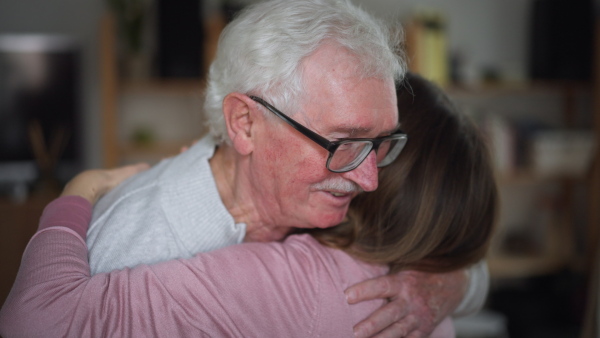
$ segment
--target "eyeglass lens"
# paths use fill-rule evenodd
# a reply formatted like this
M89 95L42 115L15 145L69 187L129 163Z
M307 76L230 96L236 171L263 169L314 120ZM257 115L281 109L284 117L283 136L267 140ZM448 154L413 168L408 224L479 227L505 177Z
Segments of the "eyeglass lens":
M369 141L348 141L340 144L329 160L329 169L335 171L340 171L351 170L357 167L369 154L373 147L373 143ZM390 139L381 143L377 151L377 165L380 167L390 164L399 154L403 147L403 143L396 139Z

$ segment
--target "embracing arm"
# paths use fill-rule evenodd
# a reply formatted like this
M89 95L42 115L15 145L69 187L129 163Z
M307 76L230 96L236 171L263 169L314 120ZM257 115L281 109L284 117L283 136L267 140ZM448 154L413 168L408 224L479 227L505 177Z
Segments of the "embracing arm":
M89 202L79 197L69 196L54 201L47 207L41 220L40 229L32 239L25 252L16 282L0 313L0 335L8 337L87 336L257 336L348 336L352 334L352 325L381 305L379 301L358 307L348 307L342 292L344 288L365 278L370 278L386 272L381 268L369 269L340 252L321 247L316 241L307 235L290 238L284 243L249 243L184 259L90 276L86 248L81 227L89 222L91 207ZM349 271L338 269L339 266L350 267Z
M91 213L91 203L95 200L98 190L89 191L87 184L67 186L63 195L83 195L87 200L74 196L63 197L47 207L41 220L40 229L30 242L24 254L17 279L0 313L0 335L8 337L67 336L205 336L265 336L288 336L292 333L299 336L351 336L353 325L381 306L381 299L348 306L341 290L360 281L384 274L385 270L358 262L340 251L322 247L308 235L287 239L286 243L246 244L184 260L179 260L90 276L85 236ZM447 320L437 329L441 336L447 336L451 329ZM92 174L93 179L108 172Z
M387 298L391 301L380 309L373 313L370 317L356 325L354 329L356 337L363 337L372 336L376 334L380 337L393 337L404 336L417 338L428 337L441 320L448 316L463 316L475 313L480 310L486 299L489 286L489 275L485 261L481 261L467 269L446 273L431 273L415 271L405 271L372 279L356 284L345 291L349 303L353 304L370 299L381 298Z

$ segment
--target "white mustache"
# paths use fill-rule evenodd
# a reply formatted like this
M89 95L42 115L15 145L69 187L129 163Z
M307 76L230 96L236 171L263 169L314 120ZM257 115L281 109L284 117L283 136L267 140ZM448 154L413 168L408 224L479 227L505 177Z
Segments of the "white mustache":
M355 183L350 181L339 178L332 178L315 184L313 187L318 190L334 191L348 193L362 193L363 189Z

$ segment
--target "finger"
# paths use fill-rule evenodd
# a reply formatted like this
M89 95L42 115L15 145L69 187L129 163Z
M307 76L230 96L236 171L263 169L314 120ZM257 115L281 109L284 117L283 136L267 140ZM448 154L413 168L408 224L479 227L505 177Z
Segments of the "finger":
M106 176L107 180L105 185L98 185L99 195L100 196L111 190L120 184L127 179L143 171L148 169L150 166L146 163L139 163L112 169L106 172Z
M132 176L146 170L150 167L147 163L139 163L112 169L109 172L109 177L114 187L119 184L123 181Z
M385 298L389 298L397 295L397 290L394 290L391 278L390 276L382 276L377 278L367 280L354 285L345 290L346 297L349 304L354 304L362 301Z
M193 140L190 145L185 145L180 148L180 153L182 153L186 151L191 147L195 145L199 140L200 139L195 139L197 140Z
M406 338L426 338L426 336L421 333L417 331L418 323L411 317L407 316L401 321L389 326L380 332L373 336L373 338L395 338L399 337Z
M426 338L430 336L423 333L415 331L411 333L404 337L407 338Z
M394 304L387 304L382 307L371 314L371 316L354 326L354 331L355 337L370 337L382 332L391 325L395 324L401 320L403 320L407 313L406 307L402 308L397 306ZM396 328L395 332L399 332L402 328L407 327L408 329L410 323L401 325ZM395 334L397 338L399 335ZM404 333L409 331L403 331Z
M131 176L149 168L149 164L139 163L138 164L130 165L114 169L106 170L99 169L95 170L87 170L77 175L69 182L68 182L63 190L62 196L74 195L82 197L86 199L93 205L100 197L120 183Z

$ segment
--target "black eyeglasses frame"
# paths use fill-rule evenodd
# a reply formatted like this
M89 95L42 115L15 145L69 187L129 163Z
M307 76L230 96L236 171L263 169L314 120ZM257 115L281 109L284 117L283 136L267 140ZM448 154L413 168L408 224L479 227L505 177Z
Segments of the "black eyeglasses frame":
M375 150L376 154L381 143L394 139L406 141L408 136L400 130L400 129L390 135L376 138L341 138L335 141L330 141L309 129L286 115L260 97L249 95L247 96L266 108L302 134L329 152L329 154L326 165L327 169L332 172L339 173L347 172L356 169L366 158L371 151ZM348 169L342 170L333 170L329 168L329 163L335 152L342 144L350 142L370 142L372 146L366 156L360 161ZM383 167L391 163L386 163L383 165L377 167Z

